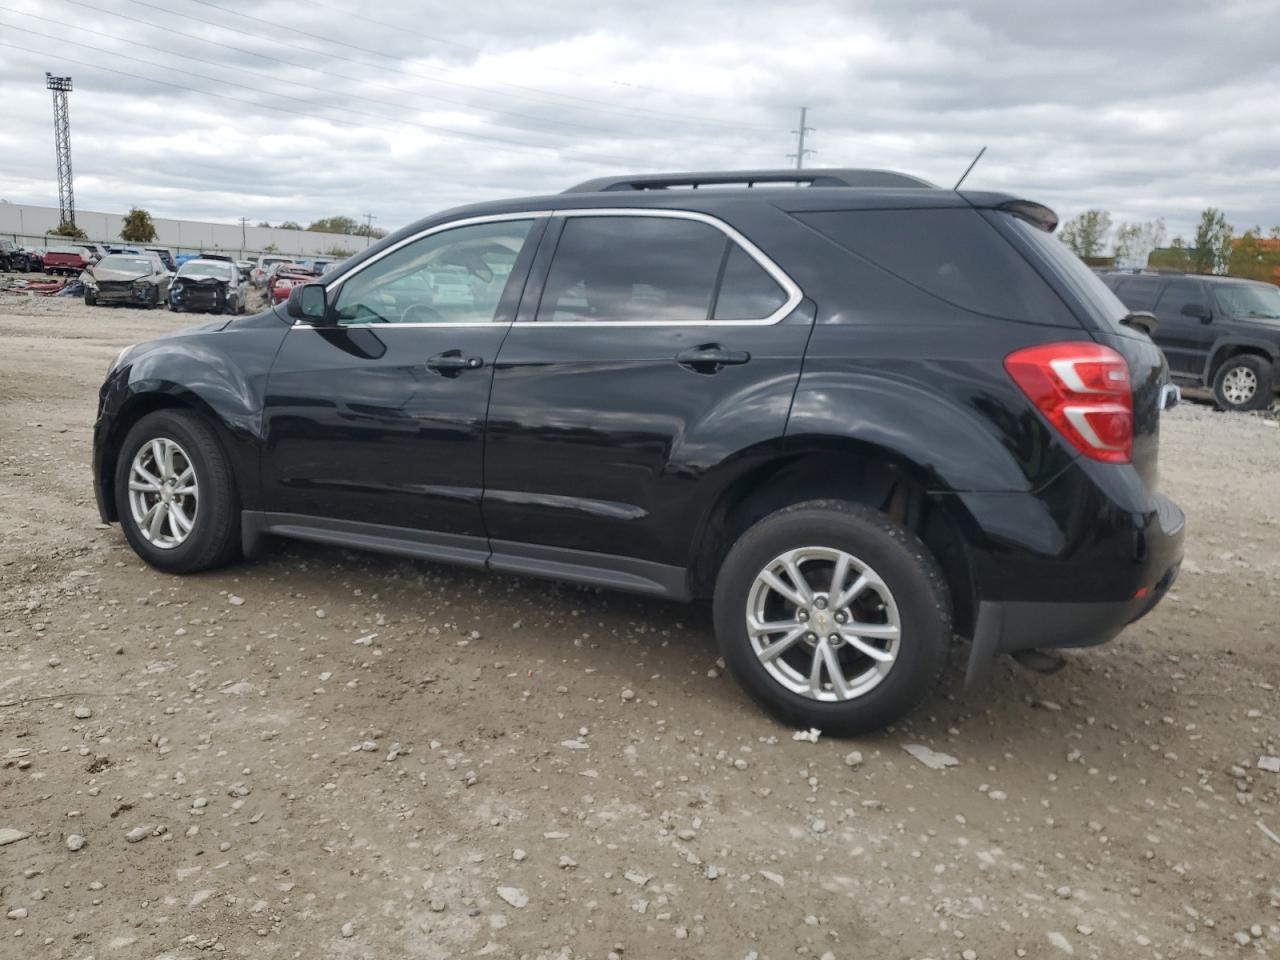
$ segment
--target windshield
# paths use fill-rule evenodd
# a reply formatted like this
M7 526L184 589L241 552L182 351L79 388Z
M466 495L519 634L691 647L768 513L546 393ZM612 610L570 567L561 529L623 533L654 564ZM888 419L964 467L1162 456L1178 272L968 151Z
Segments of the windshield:
M195 260L186 262L178 271L178 276L189 276L193 275L211 276L223 279L231 279L231 265L220 261Z
M1214 295L1219 310L1232 316L1280 320L1280 289L1270 285L1252 284L1227 284L1215 285Z
M150 273L152 268L152 262L146 258L123 255L111 255L102 259L97 266L98 269L143 274Z

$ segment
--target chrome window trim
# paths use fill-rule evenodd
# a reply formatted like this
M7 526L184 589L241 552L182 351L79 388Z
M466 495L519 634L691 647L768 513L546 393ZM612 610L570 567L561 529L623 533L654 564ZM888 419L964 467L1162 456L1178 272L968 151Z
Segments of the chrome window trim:
M433 226L403 239L325 286L326 294L369 266L406 245L447 230L484 223L557 217L621 216L692 220L709 224L739 246L779 284L787 295L786 301L768 317L748 320L718 320L712 319L677 321L535 321L498 324L493 321L341 324L342 329L377 329L493 327L501 329L517 326L523 328L664 327L715 326L763 326L777 324L794 310L804 298L803 291L787 274L750 240L732 226L709 214L687 210L636 208L575 208L563 210L517 212L465 218ZM295 320L290 329L316 327L302 320Z
M786 302L766 318L746 320L717 320L710 318L699 320L673 321L661 320L645 321L533 321L516 326L555 328L570 327L678 327L701 326L762 326L776 324L792 312L803 299L803 293L797 284L776 264L745 236L724 221L706 213L682 210L638 208L576 208L569 210L558 210L553 213L559 217L618 216L650 217L692 220L705 223L719 230L740 247L768 273L787 295Z

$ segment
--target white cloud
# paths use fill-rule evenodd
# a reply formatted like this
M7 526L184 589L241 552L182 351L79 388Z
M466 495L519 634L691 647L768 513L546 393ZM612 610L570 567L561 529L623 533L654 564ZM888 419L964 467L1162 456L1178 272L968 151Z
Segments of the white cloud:
M1219 206L1238 227L1280 224L1280 126L1273 121L1280 80L1280 24L1272 2L1249 0L1213 5L1172 0L1157 5L1096 0L1053 5L1005 0L975 0L962 8L918 0L895 3L656 0L641 6L586 1L423 5L391 0L361 10L338 2L215 0L0 0L0 58L6 120L0 127L0 198L56 204L50 107L43 71L73 75L72 140L78 205L115 211L137 203L158 215L308 221L325 215L374 213L380 226L396 227L440 208L503 196L554 192L588 177L616 171L785 166L800 104L810 105L818 165L896 167L950 185L981 144L991 147L967 185L1016 193L1048 203L1065 218L1091 206L1105 207L1119 220L1165 217L1171 234L1190 235L1200 208Z

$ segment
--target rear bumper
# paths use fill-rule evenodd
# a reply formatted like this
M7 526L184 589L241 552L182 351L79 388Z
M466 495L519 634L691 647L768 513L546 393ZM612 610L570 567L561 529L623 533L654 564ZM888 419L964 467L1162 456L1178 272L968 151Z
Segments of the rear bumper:
M1176 581L1182 561L1186 519L1181 509L1165 495L1148 493L1116 474L1101 477L1092 470L1066 476L1039 494L959 495L981 528L970 542L977 606L968 674L970 681L983 674L994 655L1032 649L1081 647L1105 643L1157 605Z

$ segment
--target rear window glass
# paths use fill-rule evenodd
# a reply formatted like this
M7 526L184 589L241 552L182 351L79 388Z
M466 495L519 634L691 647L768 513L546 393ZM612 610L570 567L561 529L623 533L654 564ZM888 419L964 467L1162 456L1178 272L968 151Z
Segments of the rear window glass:
M928 209L920 210L840 211L797 214L798 218L847 249L931 295L965 310L1005 319L1061 325L1074 323L1058 298L1039 275L997 231L972 209Z
M1013 224L1015 230L1028 244L1036 255L1042 257L1058 279L1088 311L1093 320L1114 332L1124 333L1125 329L1120 322L1131 310L1107 287L1093 271L1058 238L1011 214L1000 214Z
M777 282L742 248L735 243L730 246L713 315L714 319L723 321L763 319L769 317L786 302L787 295Z

